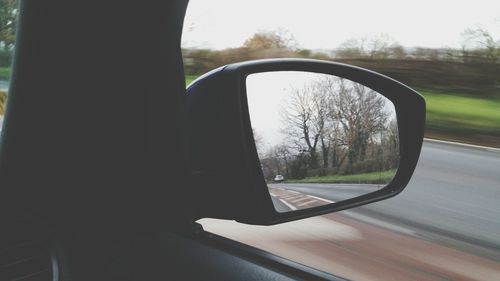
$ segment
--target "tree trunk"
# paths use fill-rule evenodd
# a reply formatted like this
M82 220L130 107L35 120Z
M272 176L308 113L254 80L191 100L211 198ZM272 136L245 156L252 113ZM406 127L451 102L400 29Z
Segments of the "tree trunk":
M322 152L323 164L323 168L328 168L329 165L328 156L330 148L329 144L327 147L325 144L324 138L322 136L321 138Z

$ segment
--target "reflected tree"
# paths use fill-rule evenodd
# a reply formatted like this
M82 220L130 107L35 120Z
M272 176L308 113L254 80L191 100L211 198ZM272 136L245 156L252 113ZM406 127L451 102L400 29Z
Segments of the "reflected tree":
M302 163L307 170L323 169L321 173L325 174L339 171L346 161L344 173L355 173L361 170L367 171L387 169L387 167L393 167L396 157L392 159L385 159L383 152L387 150L394 151L398 149L389 147L382 147L382 143L397 143L397 124L394 119L391 123L391 115L386 98L361 84L337 77L322 74L319 78L299 88L290 88L289 96L281 111L283 125L281 131L296 152L294 168L297 163ZM360 163L366 167L353 167L357 163ZM389 162L393 164L385 165Z
M2 47L3 51L12 51L15 41L16 25L16 20L18 13L18 0L0 0L0 47Z
M309 167L313 169L318 168L318 144L324 132L327 111L323 108L321 95L315 90L316 85L306 85L301 89L294 88L290 89L290 99L281 110L281 114L283 123L283 127L281 131L295 147L298 151L308 153L309 157Z
M328 77L324 79L328 79L334 80L334 83L328 82L329 87L332 87L330 92L329 115L334 122L338 122L342 132L343 145L347 146L347 156L350 170L353 163L365 160L368 145L375 133L384 130L390 113L386 112L386 99L372 90L360 84L351 82L341 78L332 78Z
M0 91L0 117L2 117L5 113L5 108L7 100L7 93L2 91Z
M271 180L276 175L284 175L286 179L290 174L290 169L289 164L291 157L291 153L288 147L284 144L280 144L272 147L269 147L260 159L264 175L267 180Z

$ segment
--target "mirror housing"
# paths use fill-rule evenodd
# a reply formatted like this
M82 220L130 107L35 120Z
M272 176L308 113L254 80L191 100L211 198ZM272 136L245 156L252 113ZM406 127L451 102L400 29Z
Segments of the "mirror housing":
M409 181L417 164L423 139L425 118L425 100L414 90L386 76L358 67L332 62L301 59L273 59L243 62L224 66L199 77L188 86L186 100L189 125L191 153L191 167L195 181L195 192L200 201L196 203L196 219L207 217L234 220L244 223L264 225L270 225L324 214L351 208L393 197L402 191ZM370 88L384 96L394 104L398 123L400 146L400 165L393 179L386 187L371 193L343 201L313 208L281 213L276 211L264 179L253 136L248 107L246 92L246 77L250 74L274 71L298 71L330 74L356 82Z

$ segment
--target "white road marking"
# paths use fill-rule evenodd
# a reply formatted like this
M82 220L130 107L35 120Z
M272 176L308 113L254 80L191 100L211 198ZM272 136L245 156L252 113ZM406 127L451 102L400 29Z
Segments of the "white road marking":
M309 198L305 196L303 197L302 197L292 201L293 204L296 204L301 203L306 200L306 201L310 201L312 199L310 198Z
M272 196L277 198L284 204L288 207L293 210L297 210L299 206L300 207L313 203L317 200L325 202L329 204L334 203L336 202L334 201L312 195L304 194L303 193L291 190L286 190L287 194L288 193L292 193L293 195L288 194L284 195L277 195L271 192L270 193ZM285 191L285 189L280 188L276 188L276 189L280 189ZM298 206L296 207L291 204L292 203ZM287 201L290 201L291 203L288 203ZM286 201L284 199L288 200Z
M288 200L295 200L301 198L303 198L303 195L299 194L301 195L296 195L282 196L284 198Z
M297 207L301 207L318 201L313 199L312 200L306 201L297 205Z
M335 201L330 200L318 197L311 195L306 195L309 197L319 200L329 203L335 203Z
M288 207L292 210L296 210L298 209L294 206L290 204L282 199L279 199L279 201L286 205Z
M499 148L483 146L470 144L456 142L448 141L441 140L435 139L424 138L425 141L441 143L459 146L467 147L472 148L476 148L483 149L496 152L500 152L500 150Z

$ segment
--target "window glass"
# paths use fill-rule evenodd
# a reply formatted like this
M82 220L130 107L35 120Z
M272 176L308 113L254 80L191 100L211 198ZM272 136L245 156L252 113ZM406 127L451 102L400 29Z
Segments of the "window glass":
M500 16L500 2L493 0L459 1L432 1L404 2L391 0L371 1L339 1L321 0L301 1L279 0L272 1L190 0L185 22L182 43L187 83L206 72L228 63L262 58L295 57L329 60L360 66L388 75L419 91L427 99L426 135L419 164L411 181L403 193L391 199L349 210L269 227L245 225L230 221L207 219L199 220L205 230L236 240L315 268L353 280L497 280L500 275L500 179L498 171L500 164ZM298 180L310 185L309 189L325 190L330 177L305 169ZM341 147L317 157L318 164L331 165L345 157L347 151ZM294 184L282 170L269 174L269 180L284 189ZM298 155L290 155L290 159L297 159Z

